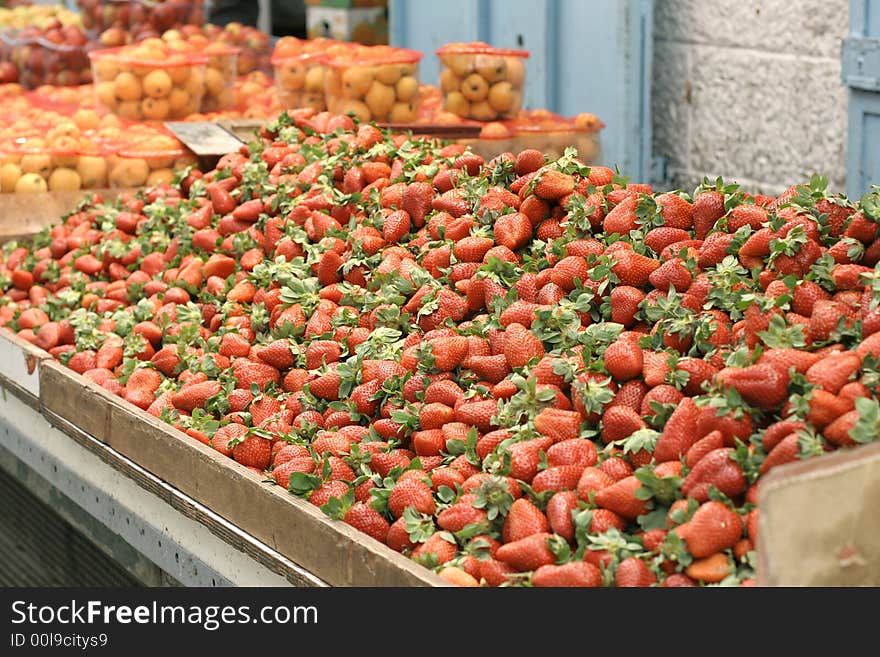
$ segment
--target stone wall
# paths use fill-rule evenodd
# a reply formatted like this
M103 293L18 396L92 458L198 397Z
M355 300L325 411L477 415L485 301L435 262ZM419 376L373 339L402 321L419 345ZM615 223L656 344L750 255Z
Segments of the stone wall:
M653 154L666 160L666 184L692 191L704 175L721 175L754 191L777 193L793 182L807 180L814 171L828 176L832 190L844 191L847 92L840 79L840 44L848 29L848 0L656 0L654 4L653 113Z

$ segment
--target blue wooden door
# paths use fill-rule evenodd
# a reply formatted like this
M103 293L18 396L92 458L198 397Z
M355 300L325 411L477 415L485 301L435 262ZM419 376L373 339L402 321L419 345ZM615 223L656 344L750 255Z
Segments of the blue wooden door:
M856 199L867 190L871 184L880 184L880 0L851 0L850 15L850 35L844 42L842 50L842 71L844 83L849 87L847 177L847 195Z
M482 40L495 46L528 49L526 108L544 107L568 116L583 112L593 112L608 125L601 135L604 163L619 165L622 171L637 180L647 180L650 173L651 116L650 105L652 4L649 0L453 0L389 0L391 43L423 51L425 55L421 67L422 82L437 84L438 68L434 51L446 42Z

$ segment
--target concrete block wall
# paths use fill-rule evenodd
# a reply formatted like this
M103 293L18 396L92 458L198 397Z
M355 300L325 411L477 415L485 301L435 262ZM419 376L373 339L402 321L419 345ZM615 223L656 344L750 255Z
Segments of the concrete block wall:
M843 192L845 181L845 149L847 129L847 95L840 79L840 44L848 29L849 0L655 0L652 104L654 157L666 157L666 179L663 183L692 192L704 175L723 175L726 181L737 181L750 192L777 193L792 183L808 180L814 171L829 176L829 188Z

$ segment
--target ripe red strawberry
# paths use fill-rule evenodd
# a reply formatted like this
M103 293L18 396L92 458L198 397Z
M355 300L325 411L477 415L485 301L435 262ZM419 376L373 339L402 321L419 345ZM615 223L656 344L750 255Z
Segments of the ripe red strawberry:
M545 350L541 341L530 331L520 324L512 323L506 329L504 335L504 355L510 367L515 368L522 367L533 359L539 359L544 356Z
M369 464L371 469L384 478L393 468L398 467L404 469L409 466L411 459L405 454L398 450L393 450L389 452L380 452L372 454Z
M678 292L682 292L687 291L692 282L692 276L681 259L677 258L672 258L664 263L649 275L649 281L653 287L666 292L673 288Z
M619 481L633 475L633 468L625 459L615 456L611 456L600 463L599 468L608 475L615 481Z
M469 525L475 525L487 522L488 515L485 510L476 508L470 503L459 502L450 506L439 513L437 517L437 523L440 528L447 531L454 532L460 531Z
M795 368L798 373L805 374L809 368L822 357L818 354L797 349L785 348L769 348L762 352L757 361L758 364L763 364L772 365L782 369L787 370L791 367Z
M355 502L352 506L345 514L343 519L346 523L380 542L385 543L388 532L390 527L388 522L377 511L367 504L360 502Z
M724 196L720 191L710 190L699 193L694 197L692 218L693 220L695 236L698 239L705 239L709 232L714 228L717 221L725 214L724 201Z
M552 408L544 408L535 418L534 422L536 431L551 438L553 443L576 438L580 435L580 429L582 418L578 412Z
M607 409L604 414L602 420L602 429L601 434L603 442L607 444L624 439L646 426L640 415L630 408L623 406L614 406Z
M249 430L246 426L236 423L232 423L220 427L215 433L211 442L212 446L218 451L226 456L232 456L233 448L229 446L229 442L243 439Z
M237 462L247 467L252 467L262 471L268 468L271 461L271 453L272 445L270 441L256 435L249 435L242 441L234 446L232 450L232 456Z
M510 455L510 476L523 481L531 482L538 470L540 463L540 454L553 444L553 440L545 435L541 437L512 444L507 448Z
M616 381L626 381L641 375L643 366L643 358L642 349L632 340L618 339L607 347L603 356L604 367Z
M411 222L409 214L404 210L396 210L384 217L382 225L382 235L385 241L390 244L394 244L400 241L411 230Z
M692 399L688 397L684 397L669 418L657 443L654 450L654 458L657 463L677 460L688 451L693 444L700 438L696 430L697 424L698 410Z
M453 254L458 261L465 262L482 262L486 252L494 246L494 242L492 238L473 236L462 238L457 242L453 249Z
M843 352L829 355L814 363L806 372L807 381L833 394L837 394L842 387L857 373L861 366L861 360L859 356L853 353Z
M637 195L628 196L628 197L619 203L604 217L603 224L603 230L605 234L610 235L615 234L628 235L630 231L638 229L638 218L635 213L639 200Z
M175 408L191 412L197 408L203 408L208 399L220 393L221 389L220 383L216 381L204 381L183 386L180 390L172 395L171 402Z
M502 532L503 542L508 543L536 534L548 531L549 527L548 519L541 510L524 497L513 502L504 521Z
M595 445L591 440L580 438L558 441L547 449L546 453L549 466L572 465L576 465L584 467L595 465L598 458L598 453Z
M552 169L542 169L538 173L534 187L534 194L543 199L550 201L555 201L573 192L575 188L575 180L571 175Z
M586 260L581 256L567 256L558 261L552 270L551 277L551 282L566 292L573 290L576 284L576 279L585 284L589 277L589 267Z
M656 575L650 570L643 560L636 557L628 557L622 561L618 566L615 575L615 586L620 587L646 587L651 586L657 583Z
M655 200L657 204L664 221L664 226L687 230L693 228L693 217L694 209L691 203L674 193L665 193L657 196Z
M745 491L747 484L744 474L740 466L733 458L733 450L726 448L721 448L710 451L697 462L682 484L682 493L703 503L709 499L709 488L713 486L729 497L733 497Z
M496 221L493 228L495 243L508 248L512 251L515 251L528 243L532 236L532 227L531 223L526 215L519 212L515 212L502 215Z
M850 435L860 417L859 411L852 410L839 417L823 429L823 436L831 443L839 447L847 447L857 445L856 441Z
M233 374L236 379L237 383L236 387L242 389L250 389L252 384L257 384L261 390L270 383L278 384L280 381L280 372L275 368L264 363L242 359L237 359L232 363Z
M675 367L676 371L688 372L688 380L683 388L683 392L689 396L695 396L703 393L703 386L704 382L710 382L718 371L717 368L707 361L697 358L686 357L679 360Z
M742 204L733 208L729 213L728 220L728 232L733 233L743 226L747 225L756 230L761 228L768 218L768 214L766 209L757 205Z
M578 508L578 496L576 492L571 490L567 490L558 492L551 497L547 504L546 511L550 529L555 533L570 541L574 540L575 532L572 516L572 511Z
M638 311L639 304L644 300L645 296L643 292L635 287L625 285L621 285L613 288L610 294L611 317L612 321L622 324L626 327L630 327L636 322L635 316Z
M423 406L419 413L419 422L421 427L426 430L435 429L440 429L444 425L453 421L455 416L454 409L444 404L438 403L428 403Z
M540 566L532 576L532 584L536 587L598 587L602 586L601 572L596 565L584 562L570 562L562 565L551 564Z
M688 468L692 470L699 461L709 453L720 448L724 447L724 435L719 431L715 430L700 439L689 448L686 453L686 464Z
M545 162L545 157L542 152L536 149L525 149L517 154L515 163L514 170L518 175L522 176L537 170L544 166Z
M402 517L404 510L411 507L419 513L433 515L436 507L430 487L422 481L414 479L406 479L396 483L388 499L388 508L396 518Z
M622 249L614 254L616 262L611 270L618 278L621 284L638 288L644 286L648 281L651 274L660 267L660 262L646 256L627 250Z
M401 204L401 209L407 213L416 227L420 227L424 225L424 221L426 214L431 210L431 203L434 197L434 189L430 184L421 182L413 182L406 186L403 192Z
M510 581L509 575L515 574L517 571L508 564L493 558L488 558L479 562L479 571L480 579L490 586L495 587L500 586L506 582Z
M634 476L629 476L595 492L595 501L600 507L611 510L629 520L633 520L647 511L645 501L635 498L635 492L642 486L640 481Z
M676 534L686 542L688 550L694 558L706 557L715 553L734 546L743 534L743 524L738 514L721 502L715 501L708 501L701 505L694 513L691 519L675 528Z
M556 561L548 545L548 541L553 536L548 533L537 533L501 546L496 553L496 559L506 563L518 571L529 571L538 569L540 566L552 564Z
M746 402L760 408L769 410L783 403L787 397L788 377L787 373L772 365L758 364L740 368L723 368L716 376L716 380L724 386L735 388Z
M572 490L576 488L584 467L577 465L562 465L548 468L536 474L531 483L533 489L537 492L541 492L549 490L555 491Z
M645 235L644 242L654 253L659 254L667 247L676 243L691 239L691 235L685 230L668 226L663 226L652 229Z

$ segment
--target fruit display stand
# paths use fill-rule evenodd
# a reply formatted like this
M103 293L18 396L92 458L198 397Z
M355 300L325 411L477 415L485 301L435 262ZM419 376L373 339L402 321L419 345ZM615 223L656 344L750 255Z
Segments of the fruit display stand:
M0 449L0 467L14 471L20 481L44 480L54 487L53 498L66 497L89 516L90 526L103 525L181 584L205 586L237 585L352 586L430 586L446 584L439 577L386 547L365 539L357 530L328 519L319 509L264 482L260 477L121 400L48 358L48 354L6 332L0 335L0 428L5 438Z

